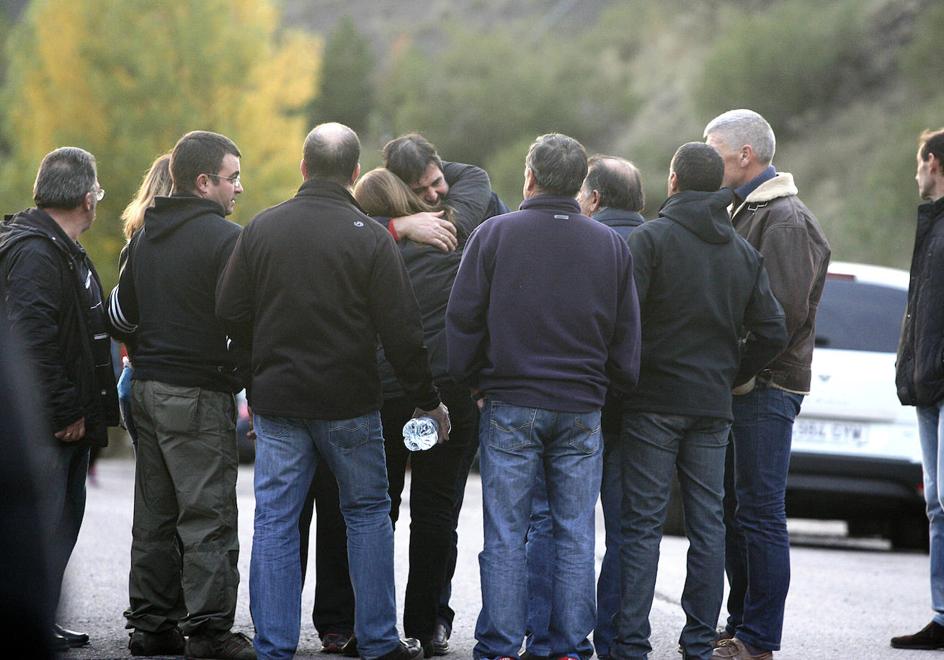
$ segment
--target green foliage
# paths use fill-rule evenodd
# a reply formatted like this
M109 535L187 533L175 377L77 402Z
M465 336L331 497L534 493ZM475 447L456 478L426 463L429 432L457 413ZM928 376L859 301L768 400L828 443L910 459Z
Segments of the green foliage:
M312 125L327 121L338 121L347 125L359 133L368 130L370 113L373 109L375 92L372 78L375 62L369 41L357 30L354 21L346 15L328 39L322 60L320 91L312 103L311 119Z
M312 38L290 32L276 38L277 16L270 2L262 0L207 0L179 3L126 0L104 4L97 0L35 0L13 32L9 50L9 70L0 101L6 110L3 129L12 142L12 152L0 170L0 203L5 211L29 206L32 181L43 154L58 146L70 144L84 147L97 156L100 181L108 193L99 210L96 226L81 238L107 281L113 281L121 238L119 215L154 157L170 149L183 133L196 129L214 130L232 137L241 148L245 193L240 197L236 219L246 221L259 210L291 195L298 183L297 164L306 127L302 112L313 94L318 50Z
M703 74L694 91L697 106L708 118L731 108L749 107L763 114L779 133L785 134L796 126L798 118L810 111L824 108L843 97L842 92L854 87L860 62L865 25L861 4L856 0L842 0L826 4L815 0L793 0L789 2L770 3L770 9L755 11L729 6L719 16L719 22L723 27L704 63Z
M910 81L920 94L938 95L941 90L941 74L944 69L942 62L944 51L941 42L941 36L944 32L944 3L935 3L920 15L916 22L916 30L913 40L904 50L902 60L902 67Z

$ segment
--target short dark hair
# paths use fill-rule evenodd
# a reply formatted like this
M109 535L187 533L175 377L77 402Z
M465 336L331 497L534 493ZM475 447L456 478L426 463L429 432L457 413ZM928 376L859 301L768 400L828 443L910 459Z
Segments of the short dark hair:
M330 180L345 186L350 184L359 161L360 151L360 144L358 136L351 128L337 122L330 122L317 125L311 130L306 138L303 149L303 158L308 177Z
M241 153L234 142L224 135L207 131L191 131L180 138L171 152L170 171L175 191L194 192L197 177L201 174L219 174L224 157L228 154L241 158Z
M529 148L526 159L526 167L534 174L535 182L542 192L562 196L575 196L579 191L587 174L588 167L586 150L578 141L564 134L554 133L539 136Z
M384 162L384 166L395 174L408 185L413 185L422 177L430 163L435 164L442 171L442 161L436 150L435 146L419 133L410 133L391 140L383 147L382 154Z
M86 194L95 188L97 176L95 157L86 150L76 147L60 147L49 153L44 157L38 170L33 189L33 199L38 208L74 209L82 203Z
M599 193L599 206L639 212L645 208L645 198L640 173L633 163L620 157L597 154L588 159L588 172L583 183L583 189L588 192L595 190Z
M676 174L677 184L679 191L687 190L713 192L720 188L723 180L724 170L724 162L719 152L713 146L700 142L689 142L678 148L671 161L670 170Z
M939 161L944 161L944 128L935 131L930 129L923 131L919 138L920 154L922 161L927 161L932 152Z

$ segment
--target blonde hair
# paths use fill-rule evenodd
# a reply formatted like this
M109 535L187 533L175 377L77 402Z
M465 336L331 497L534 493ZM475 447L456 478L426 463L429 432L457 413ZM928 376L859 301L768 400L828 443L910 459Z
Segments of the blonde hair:
M353 196L368 215L395 218L422 212L446 211L444 217L453 223L452 211L450 208L430 205L417 195L397 176L387 169L380 167L363 174L354 185Z
M124 235L127 240L143 225L145 211L153 205L155 196L168 196L172 190L172 180L170 174L170 152L158 157L151 165L134 197L121 214Z

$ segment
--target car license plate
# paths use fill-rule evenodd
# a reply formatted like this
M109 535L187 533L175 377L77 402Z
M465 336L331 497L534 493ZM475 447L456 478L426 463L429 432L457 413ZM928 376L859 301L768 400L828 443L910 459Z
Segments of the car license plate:
M862 448L868 443L868 430L865 425L847 422L797 419L794 425L792 443L795 449L803 448L818 451L823 451L829 448Z

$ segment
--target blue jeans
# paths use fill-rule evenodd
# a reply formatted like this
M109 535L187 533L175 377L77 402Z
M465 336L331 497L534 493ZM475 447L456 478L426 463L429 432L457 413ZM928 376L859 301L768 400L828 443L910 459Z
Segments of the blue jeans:
M393 557L394 549L382 430L378 410L349 420L323 420L253 416L257 438L254 486L256 501L250 575L250 609L256 629L255 648L260 658L292 658L297 646L300 626L301 582L298 521L317 463L326 460L338 482L341 509L347 528L349 566L356 600L355 629L361 656L372 659L394 650L398 644Z
M623 486L621 563L622 577L621 605L612 655L624 659L646 658L651 649L649 615L653 601L662 533L669 501L673 473L678 474L689 542L686 577L681 602L687 620L679 639L686 657L707 659L712 655L715 630L723 598L724 564L723 492L725 451L731 423L724 419L640 412L624 413L620 448Z
M944 508L941 503L944 492L944 454L940 440L944 435L944 418L941 414L944 401L935 405L917 407L917 418L922 451L922 461L924 473L924 490L927 512L930 524L930 568L931 600L934 613L933 620L940 625L944 625Z
M516 406L490 399L486 403L480 419L480 443L484 522L484 548L479 557L483 605L476 627L475 658L517 657L527 625L527 583L526 540L532 507L533 492L540 473L544 473L553 528L553 587L548 629L551 655L578 655L578 647L593 629L595 617L594 586L594 508L599 492L602 468L600 412L569 413Z
M620 590L621 580L620 553L621 543L622 471L619 436L604 434L604 458L601 497L605 529L605 551L597 584L597 623L593 635L594 646L598 657L605 658L610 655L610 647L616 635L616 618L620 609Z
M543 470L539 471L533 487L532 507L526 539L526 547L528 604L526 649L535 656L548 656L552 650L549 630L553 595L553 567L555 554L553 536L553 526Z
M727 548L726 570L731 588L727 602L728 614L726 629L755 648L775 651L780 649L785 603L790 581L789 539L786 526L785 497L793 426L804 396L773 387L758 386L750 394L733 397L734 424L732 431L733 471L727 474L728 490L736 499L736 507L726 506Z

